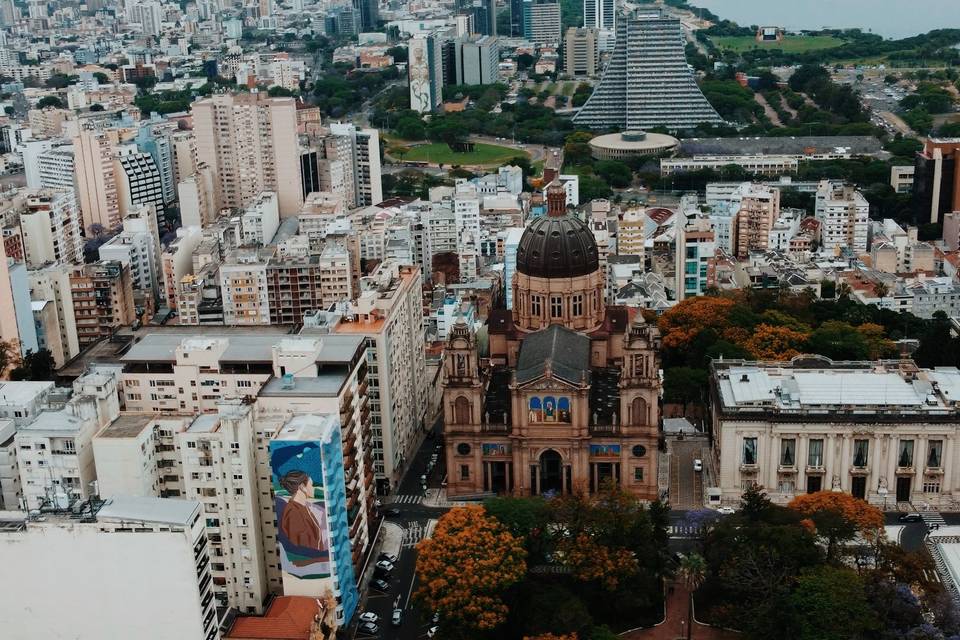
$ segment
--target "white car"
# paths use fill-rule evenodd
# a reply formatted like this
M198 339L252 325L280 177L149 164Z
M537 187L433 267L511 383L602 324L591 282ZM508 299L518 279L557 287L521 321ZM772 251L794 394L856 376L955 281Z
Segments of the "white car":
M426 638L430 639L434 638L439 630L439 626L433 626L428 629Z
M367 622L375 624L379 621L379 617L376 613L370 612L363 612L359 617L360 622Z
M733 507L727 506L722 506L716 509L717 513L724 515L732 515L737 511Z
M385 560L381 560L376 563L376 567L384 571L392 572L394 568L394 564L389 561Z
M703 464L701 459L694 459L693 464L693 470L696 472L702 472L703 468Z

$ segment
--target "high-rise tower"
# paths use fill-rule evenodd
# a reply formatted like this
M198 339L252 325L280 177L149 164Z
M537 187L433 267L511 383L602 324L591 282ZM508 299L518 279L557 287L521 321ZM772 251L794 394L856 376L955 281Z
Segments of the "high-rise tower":
M692 128L705 123L721 124L723 120L702 94L686 61L683 36L679 20L653 12L636 11L619 15L616 27L617 35L613 54L599 84L574 119L575 124L595 129L610 129L631 130L662 126L673 130Z

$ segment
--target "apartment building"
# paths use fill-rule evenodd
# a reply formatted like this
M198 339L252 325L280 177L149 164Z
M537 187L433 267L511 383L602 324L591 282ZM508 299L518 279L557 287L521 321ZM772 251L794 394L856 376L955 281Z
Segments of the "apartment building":
M96 229L112 230L120 227L122 216L120 189L115 168L115 149L118 139L117 130L95 131L83 130L74 140L74 153L75 177L84 230L91 233Z
M19 472L23 503L27 509L68 508L78 500L87 499L95 489L92 483L96 478L92 440L97 431L119 416L118 373L115 368L104 367L90 372L74 381L72 395L62 404L49 404L33 415L32 419L16 426L12 444L16 449L16 461Z
M148 298L152 302L159 298L161 291L161 283L160 238L157 219L152 205L143 205L127 215L122 222L122 231L100 246L99 252L100 261L115 261L129 266L133 289Z
M11 211L18 215L26 262L29 268L35 269L49 263L79 264L83 262L83 242L80 229L81 221L74 190L70 189L41 189L20 191L8 204Z
M32 301L48 301L52 304L56 319L56 325L60 333L59 341L63 349L63 361L56 361L58 367L79 353L80 347L71 283L71 273L75 267L65 264L52 264L26 272Z
M547 0L524 0L523 5L524 38L536 44L547 45L559 45L561 40L561 10L560 3Z
M337 141L338 154L335 159L341 159L345 162L352 162L352 179L354 191L354 206L359 207L379 204L383 200L382 189L382 177L380 159L380 148L379 131L375 129L357 127L351 123L330 123L330 133L341 140ZM349 155L345 152L349 149Z
M276 191L280 214L283 218L295 215L303 201L297 145L296 101L291 98L271 98L262 93L217 94L192 104L197 161L209 166L215 177L215 208L244 208L264 191Z
M79 346L82 348L112 334L118 327L131 325L136 318L133 291L133 281L129 266L116 261L101 261L95 263L74 267L70 276L70 286Z
M277 196L274 192L264 192L249 204L241 215L241 223L244 243L261 245L270 243L279 226L279 212Z
M117 154L117 180L120 197L120 205L122 213L147 205L151 205L159 227L166 229L172 225L166 216L166 209L161 172L150 153L141 152L136 145L129 144L118 147Z
M115 636L118 627L139 638L194 638L198 640L217 640L220 636L218 618L211 587L210 550L200 505L195 501L120 496L103 499L95 498L78 505L76 512L48 512L38 519L24 512L7 511L0 514L0 562L11 575L18 575L18 588L7 593L0 604L0 615L11 629L27 629L37 637L70 637L79 640L95 640ZM59 603L57 615L37 615L35 605L39 602ZM157 615L158 599L162 601L164 615Z
M328 243L320 255L312 255L296 258L274 258L268 263L266 271L270 324L299 324L305 313L328 308L332 305L352 300L356 293L353 287L353 267L350 253L343 244Z
M412 458L426 431L426 395L427 389L420 270L417 266L403 266L391 261L385 261L368 277L362 278L360 295L351 307L352 315L341 318L330 331L338 335L363 335L368 343L369 388L374 465L378 491L386 493L396 488L404 470ZM310 323L305 317L305 332Z
M852 250L858 255L867 251L869 215L869 202L854 186L825 180L818 185L815 204L815 217L821 222L821 247L828 251Z
M472 85L493 84L497 82L499 77L499 42L495 36L483 35L474 35L456 39L453 44L454 48L455 80L458 85Z
M28 165L26 158L24 163L27 170L29 188L75 189L75 152L73 144L61 144L40 152L37 157L36 182L29 180L32 167Z
M768 247L771 230L780 213L780 193L779 189L751 183L745 183L740 187L736 198L739 202L739 207L732 221L733 230L734 250L738 258L746 258L751 251L765 251Z
M240 248L231 253L219 268L220 281L223 303L224 323L228 325L264 325L270 323L270 310L268 294L267 269L267 262L272 251L262 250L255 248Z
M192 254L199 245L203 236L200 226L184 226L177 229L176 236L167 246L161 255L161 269L163 277L163 298L168 308L176 311L178 307L177 296L177 287L184 277L192 273Z
M617 223L617 254L638 256L640 264L643 264L645 252L646 219L647 221L646 208L631 208L623 212Z
M565 34L564 45L564 53L565 73L570 76L582 76L591 77L597 74L598 53L597 30L590 28L569 27Z

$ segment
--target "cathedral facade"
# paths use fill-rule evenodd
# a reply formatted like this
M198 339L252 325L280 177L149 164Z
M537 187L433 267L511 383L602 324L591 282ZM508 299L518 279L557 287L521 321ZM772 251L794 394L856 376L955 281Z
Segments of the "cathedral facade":
M566 213L561 194L552 187L547 189L548 215L533 221L525 231L518 246L512 310L494 310L480 338L461 318L451 330L445 349L443 402L448 494L451 498L492 494L541 495L593 492L611 481L647 500L657 498L657 447L660 421L659 334L655 326L647 324L638 310L603 305L604 279L593 234L585 223Z

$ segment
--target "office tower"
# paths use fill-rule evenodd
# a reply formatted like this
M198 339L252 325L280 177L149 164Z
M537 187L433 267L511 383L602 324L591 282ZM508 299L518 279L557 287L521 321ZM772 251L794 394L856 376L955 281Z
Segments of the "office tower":
M351 620L359 600L351 553L347 498L344 479L344 449L338 415L296 415L287 420L269 443L271 480L283 589L283 594L321 597L328 593L333 595L337 603L337 620L344 622ZM320 526L304 529L304 518L313 518Z
M443 76L441 43L437 36L427 36L412 38L408 44L408 72L410 99L410 108L420 113L429 113L442 104L442 92Z
M110 335L119 327L131 325L136 318L133 296L133 285L129 266L115 261L102 261L73 268L70 279L70 283L76 319L78 339L81 348Z
M80 233L80 214L73 189L38 189L21 191L10 202L12 208L19 216L25 256L27 265L32 269L39 268L48 263L74 263L79 264L83 262L83 240Z
M52 302L56 317L56 323L59 328L60 334L59 342L62 346L64 354L64 361L69 360L80 352L72 293L70 285L70 277L73 267L66 264L52 264L28 272L28 283L30 290L30 296L33 301L47 301ZM58 362L57 367L62 366L63 362ZM54 341L49 335L47 340Z
M176 176L174 138L177 126L175 122L166 122L156 116L151 120L142 124L135 139L137 146L140 150L150 154L160 174L162 187L163 200L165 204L172 204L176 199Z
M525 0L523 4L524 12L524 38L538 44L559 45L561 38L561 12L559 2Z
M95 640L116 636L118 627L139 638L189 638L213 640L220 638L216 603L211 595L210 549L200 504L196 501L116 496L102 500L97 496L76 505L75 513L68 509L49 510L37 519L24 512L7 511L0 515L0 562L10 574L19 576L17 588L8 592L0 605L0 611L8 637L69 637L78 640ZM69 603L79 614L70 616L63 612L38 615L37 603Z
M524 227L513 227L507 230L507 234L504 243L504 281L506 308L513 309L513 290L510 284L516 271L516 265L517 251L520 239L524 231Z
M355 19L359 32L364 32L377 31L379 24L379 11L378 0L353 0L352 2Z
M361 10L355 6L344 6L331 7L324 21L324 29L326 35L357 35L361 30ZM357 2L367 2L372 0L357 0Z
M141 30L145 35L154 36L159 36L162 30L163 15L163 11L160 3L153 0L139 3L136 7L135 15L141 26Z
M302 184L305 206L310 194L322 192L331 194L342 199L343 203L350 208L356 206L356 191L353 180L352 144L345 137L339 141L334 135L313 144L300 152Z
M916 223L938 223L945 213L960 210L960 139L943 139L931 138L925 141L923 150L916 154L913 187L913 205Z
M331 123L330 128L331 135L339 140L335 141L339 152L335 158L351 164L354 195L354 206L358 207L375 205L383 201L380 156L379 131L375 129L361 129L350 123ZM328 152L327 158L332 158Z
M619 17L616 27L617 33L614 51L600 82L589 99L574 117L575 124L594 129L636 130L660 126L674 130L693 128L702 124L719 124L723 121L701 92L685 57L685 42L679 20L665 17L657 13L637 11Z
M367 338L369 374L371 381L369 393L373 442L374 471L379 492L386 493L396 488L403 472L412 459L424 435L427 388L423 322L420 289L421 285L420 268L412 266L402 266L393 261L384 261L372 275L362 279L360 295L350 307L354 321L338 323L331 331L334 335L358 335Z
M510 0L510 37L523 37L523 0Z
M159 298L161 291L160 237L156 218L150 205L144 205L126 215L123 221L123 230L99 247L99 257L101 261L116 261L129 266L131 275L133 289L155 302Z
M481 35L496 36L496 0L458 0L456 3L457 8L461 13L472 17L473 25L472 33Z
M470 36L455 40L455 77L457 85L476 85L493 84L498 81L499 45L496 37L486 36Z
M770 232L780 213L780 193L779 189L751 183L744 183L739 190L738 197L740 201L739 208L733 219L734 250L738 258L746 258L751 251L765 251L768 247Z
M583 13L584 19L583 24L584 28L602 30L615 30L617 21L616 16L617 11L616 0L583 0Z
M829 252L851 249L857 256L867 251L869 216L869 204L864 195L852 185L822 180L818 186L815 203L815 218L820 221L821 239L821 247Z
M94 229L98 228L109 231L120 227L122 216L118 182L114 165L115 159L115 146L118 140L116 131L81 131L74 141L74 154L76 185L82 217L83 227L89 235L95 235Z
M165 201L163 195L163 186L161 174L152 156L137 149L136 145L123 145L117 148L117 180L121 211L125 214L130 211L145 205L151 206L159 227L165 230L172 227L172 221L167 220Z
M277 192L281 217L294 216L303 202L297 144L296 102L291 98L272 98L260 93L231 95L222 93L192 104L197 161L209 166L215 177L215 208L243 208L264 191Z
M564 45L564 71L569 76L594 76L597 71L598 54L597 31L591 28L579 28L571 27L566 30Z

